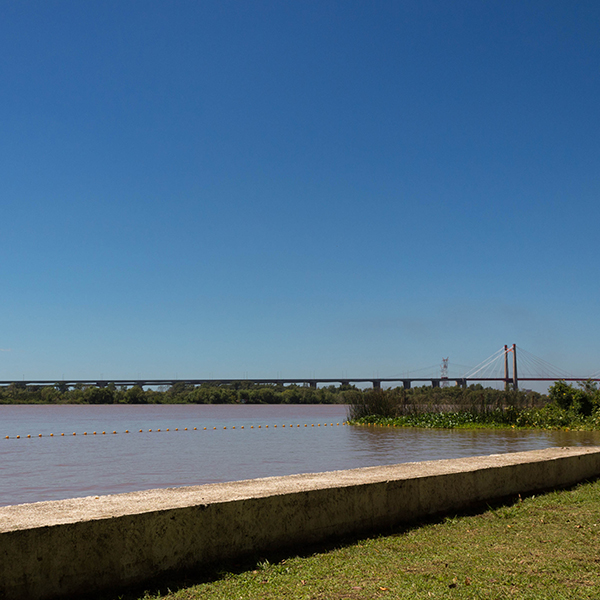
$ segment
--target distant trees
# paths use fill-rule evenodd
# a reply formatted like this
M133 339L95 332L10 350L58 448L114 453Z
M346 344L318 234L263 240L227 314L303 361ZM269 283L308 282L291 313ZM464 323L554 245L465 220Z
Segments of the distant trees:
M51 386L36 387L15 383L0 389L0 403L16 403L111 404L146 404L169 403L219 404L238 403L267 404L299 404L346 403L345 395L357 389L353 386L330 386L318 389L304 386L262 385L246 382L234 382L230 384L204 384L197 386L189 383L179 382L167 388L157 389L144 389L137 385L130 387L123 386L117 387L112 382L103 387L78 384L71 388L60 381Z
M27 386L18 382L0 388L0 403L43 403L132 404L183 403L208 404L248 403L253 404L330 404L334 403L362 405L364 411L370 403L375 403L379 410L386 413L405 414L417 411L430 412L441 412L452 410L483 412L510 407L524 408L541 406L550 401L559 408L583 415L591 415L600 405L600 392L595 382L582 382L577 387L560 380L550 387L548 396L533 392L495 390L478 384L464 388L457 386L443 388L427 386L406 389L399 387L379 392L371 389L361 390L352 385L329 386L321 388L293 385L261 385L239 380L230 384L208 384L196 385L179 382L167 388L157 389L144 389L138 385L130 387L108 384L104 387L79 385L71 388L60 382L50 386Z
M89 387L83 391L83 402L91 404L114 404L114 395L112 390L107 387Z
M600 406L600 392L596 382L590 381L579 382L579 388L575 388L572 384L568 384L564 381L558 381L549 388L548 395L551 401L561 408L586 416L591 415L593 411Z
M130 404L146 404L147 402L146 396L144 391L142 387L137 385L130 388L124 392L121 392L124 402Z

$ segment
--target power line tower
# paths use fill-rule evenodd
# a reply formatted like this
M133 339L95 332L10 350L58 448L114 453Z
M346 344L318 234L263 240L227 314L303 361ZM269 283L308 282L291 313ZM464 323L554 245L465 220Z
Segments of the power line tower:
M448 387L449 383L448 378L448 367L449 357L447 358L442 358L441 371L441 376L440 374L441 382L441 387Z

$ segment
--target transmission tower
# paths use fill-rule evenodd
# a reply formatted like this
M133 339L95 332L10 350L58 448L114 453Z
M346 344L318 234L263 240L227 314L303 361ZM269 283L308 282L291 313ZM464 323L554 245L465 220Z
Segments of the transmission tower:
M449 357L447 358L442 358L441 371L441 376L440 374L441 382L441 387L448 387L449 383L448 378L448 367Z

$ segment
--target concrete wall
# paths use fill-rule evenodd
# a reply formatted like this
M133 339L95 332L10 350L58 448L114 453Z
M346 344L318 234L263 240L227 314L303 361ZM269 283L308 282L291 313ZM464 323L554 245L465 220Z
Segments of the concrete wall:
M567 485L600 475L600 447L586 448L558 448L529 452L387 466L326 473L278 477L229 483L11 506L0 508L0 598L8 600L47 599L140 583L163 572L194 568L258 552L297 547L349 534L372 532L437 513L452 511L497 498Z

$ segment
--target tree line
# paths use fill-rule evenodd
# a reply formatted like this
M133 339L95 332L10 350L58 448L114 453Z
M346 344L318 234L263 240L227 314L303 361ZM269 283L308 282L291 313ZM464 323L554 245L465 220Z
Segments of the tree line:
M356 418L370 414L390 416L416 411L431 412L441 412L451 410L484 411L500 407L511 406L525 407L540 406L549 401L547 396L532 392L493 389L477 384L464 388L456 386L448 387L425 386L406 389L399 387L382 390L367 389L363 390L348 384L318 388L296 385L256 384L244 381L225 384L207 383L196 385L179 382L170 386L156 389L144 389L140 386L118 386L111 382L103 387L79 384L71 388L60 382L46 386L33 386L16 383L0 388L0 403L7 404L167 404L174 403L219 404L239 403L262 404L350 404ZM576 402L582 402L581 395L575 394Z
M324 404L347 403L346 392L358 390L352 385L331 386L315 388L293 385L289 386L235 382L228 384L208 384L196 385L179 382L169 387L156 389L144 389L140 386L120 386L110 383L102 387L79 384L71 388L60 382L50 386L37 386L25 385L17 383L0 388L0 404L177 404L182 403L205 404L231 404L238 403L261 404Z

